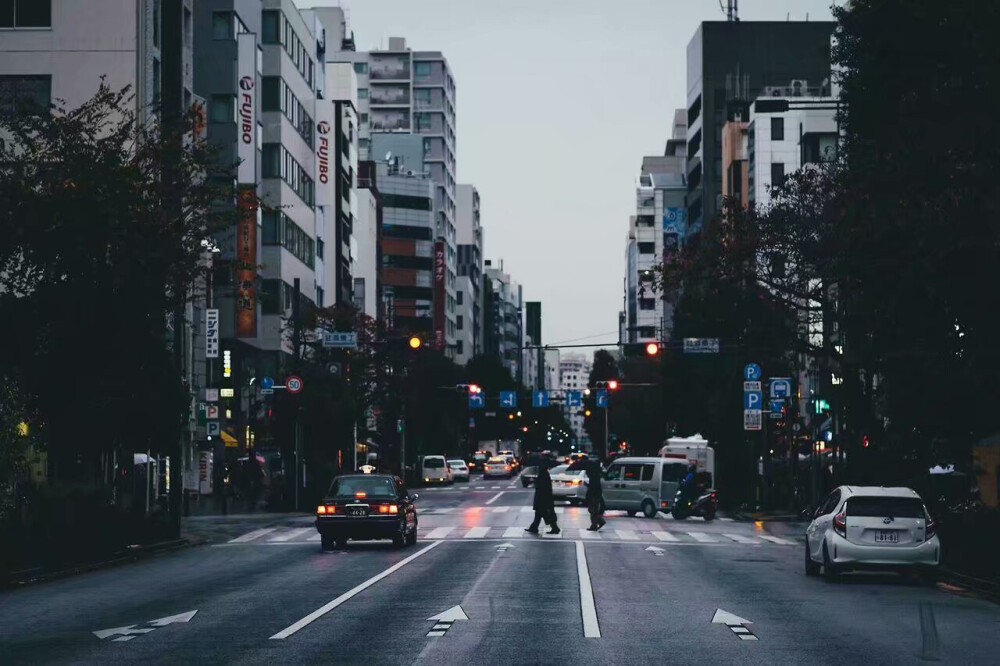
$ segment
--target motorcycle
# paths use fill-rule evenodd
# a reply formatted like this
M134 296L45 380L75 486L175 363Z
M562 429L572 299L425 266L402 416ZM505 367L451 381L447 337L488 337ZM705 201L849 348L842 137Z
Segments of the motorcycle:
M692 496L685 494L683 489L679 489L676 494L671 514L675 520L683 520L690 516L701 516L707 521L714 520L718 507L718 499L716 490L708 489L701 492L696 499Z

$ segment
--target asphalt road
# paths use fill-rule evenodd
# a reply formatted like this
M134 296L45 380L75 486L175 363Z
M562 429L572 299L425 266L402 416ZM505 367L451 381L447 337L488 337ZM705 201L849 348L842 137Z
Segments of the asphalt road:
M585 510L566 506L558 516L563 532L557 537L525 535L532 494L516 483L474 481L449 488L419 490L420 538L417 546L396 550L388 543L352 543L343 551L321 553L309 516L238 516L190 519L185 530L207 537L212 543L140 562L0 593L0 663L123 663L606 664L907 664L929 659L951 664L997 664L1000 605L892 575L857 574L833 584L804 576L801 528L737 522L632 518L612 512L600 533L588 533Z

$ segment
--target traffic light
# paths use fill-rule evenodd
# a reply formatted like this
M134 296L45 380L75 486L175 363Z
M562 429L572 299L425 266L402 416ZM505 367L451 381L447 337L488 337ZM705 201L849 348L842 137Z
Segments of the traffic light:
M617 380L611 379L613 380L608 380L607 384L607 388L610 390L615 390L617 389L619 385Z
M478 394L482 392L482 388L476 384L470 384L468 387L468 392L471 394Z
M584 412L585 417L590 417L592 413L590 409L586 409Z
M651 357L659 355L660 350L660 345L655 342L651 342L646 344L645 349L646 355Z
M422 339L418 336L411 336L408 341L408 344L411 349L416 350L420 348L423 344Z

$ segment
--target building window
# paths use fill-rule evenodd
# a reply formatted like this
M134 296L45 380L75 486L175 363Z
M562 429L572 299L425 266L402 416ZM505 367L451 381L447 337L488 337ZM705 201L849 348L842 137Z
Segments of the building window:
M213 39L220 40L233 39L233 22L231 12L213 12L212 17L212 23Z
M161 34L160 25L161 21L160 0L154 0L152 5L153 39L153 43L154 47L159 48L160 46L160 40Z
M265 178L277 178L281 177L281 148L280 144L263 144L261 150L262 165L261 168L261 176Z
M777 187L783 185L785 174L784 163L771 163L771 187Z
M367 62L354 62L354 70L357 74L366 75L369 71L369 67Z
M280 12L273 10L266 10L262 12L262 43L269 44L275 44L279 42L280 28Z
M782 117L771 117L771 137L772 141L784 140L785 134L785 119Z
M51 76L0 76L0 117L8 118L20 115L42 114L49 109L51 102Z
M234 96L226 94L216 94L211 96L210 105L210 121L218 123L228 123L235 122L235 117Z
M640 310L655 310L655 299L641 298L643 299L639 299L639 306Z
M463 330L464 326L464 318L462 315L458 315L456 319L456 324L457 330Z
M282 111L281 96L281 78L277 76L266 76L262 77L261 98L261 107L262 111Z
M656 337L656 331L655 327L638 327L638 333L639 337L644 338L652 338Z
M367 88L358 88L358 99L367 99L368 97L368 92L369 92Z
M368 122L369 116L367 113L360 113L359 116L359 122L363 124L365 124Z
M427 62L415 62L414 65L414 73L415 77L422 78L431 76L431 63Z
M457 304L462 306L463 302L463 296L464 292L459 290L456 294Z
M51 0L0 0L0 28L51 28Z
M457 354L461 355L464 354L464 345L462 340L458 340L456 344L457 346Z
M323 260L325 256L324 254L325 244L323 240L317 237L316 242L316 256L321 260Z
M154 58L152 62L152 95L154 104L159 103L161 92L161 64L159 58Z
M638 252L641 254L655 254L655 242L638 242Z

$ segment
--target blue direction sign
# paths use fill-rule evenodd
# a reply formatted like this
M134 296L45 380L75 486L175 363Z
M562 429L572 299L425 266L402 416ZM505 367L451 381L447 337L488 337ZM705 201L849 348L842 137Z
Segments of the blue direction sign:
M549 395L547 390L535 390L532 395L532 403L534 407L549 407Z
M506 407L516 407L517 401L516 391L500 391L500 402L501 406Z
M791 392L791 378L772 378L769 383L770 387L770 398L786 398L790 396Z
M470 408L485 408L485 396L481 393L476 393L474 394L469 394L468 399L468 403Z
M573 407L578 407L582 406L582 395L580 391L567 391L566 396L566 401L568 406Z
M269 389L273 389L274 385L274 379L271 377L263 377L260 384L261 388L266 390Z
M763 401L763 393L759 391L748 391L744 393L744 410L758 410L762 409Z
M608 391L603 389L596 392L596 407L606 408L608 405Z
M760 380L762 374L760 366L755 363L750 363L745 366L743 373L744 380L751 381Z

